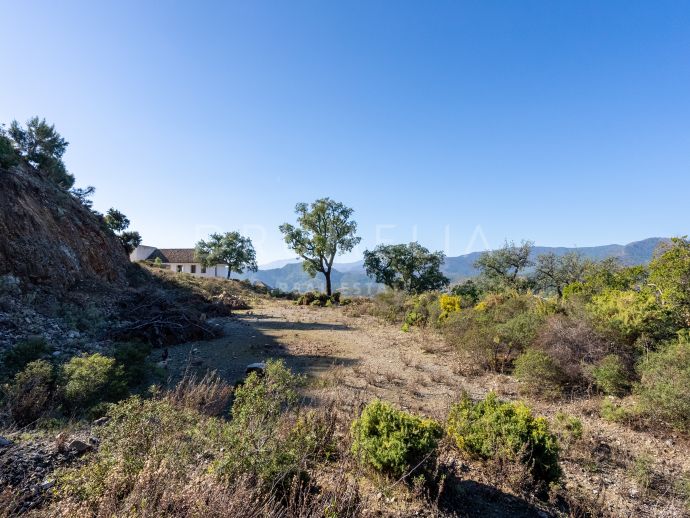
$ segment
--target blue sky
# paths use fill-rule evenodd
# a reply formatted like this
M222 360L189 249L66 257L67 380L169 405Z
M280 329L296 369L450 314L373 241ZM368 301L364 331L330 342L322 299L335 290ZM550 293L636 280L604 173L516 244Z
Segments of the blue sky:
M286 1L282 2L19 2L2 0L0 121L24 120L35 114L48 118L71 143L64 159L80 186L96 185L95 207L103 212L113 205L127 214L148 245L186 247L213 230L241 230L254 238L260 263L290 256L276 227L293 219L294 203L329 196L354 208L363 242L361 248L341 260L358 259L363 247L414 240L452 255L500 245L504 239L531 239L542 245L585 246L688 233L690 180L690 2L529 2Z

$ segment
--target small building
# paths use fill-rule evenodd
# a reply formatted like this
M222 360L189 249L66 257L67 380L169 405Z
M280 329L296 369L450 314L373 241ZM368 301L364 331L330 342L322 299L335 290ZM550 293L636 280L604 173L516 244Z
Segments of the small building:
M139 245L130 255L130 261L145 261L156 262L159 258L161 265L177 273L188 273L196 276L211 277L218 277L227 278L228 270L228 266L219 264L211 267L204 267L196 258L194 249L184 248L164 249L143 245Z

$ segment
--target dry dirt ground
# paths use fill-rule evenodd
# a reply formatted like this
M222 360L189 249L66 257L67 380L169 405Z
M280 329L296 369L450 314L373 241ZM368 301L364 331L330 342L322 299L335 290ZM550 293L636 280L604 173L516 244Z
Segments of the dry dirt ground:
M180 378L187 369L199 372L214 370L231 382L242 379L247 364L269 358L281 358L294 370L307 375L310 381L307 395L314 403L337 396L340 401L363 402L375 397L390 401L404 409L440 419L444 418L450 405L465 391L477 399L493 389L504 399L520 399L519 386L511 377L500 375L464 376L461 359L433 331L415 330L406 334L397 326L383 322L371 316L350 316L344 308L319 308L299 306L287 301L261 300L251 310L239 312L233 317L216 321L224 327L224 336L216 340L186 344L171 348L167 368L171 383ZM582 439L561 454L564 473L563 485L570 494L578 493L600 504L602 509L612 516L690 516L687 506L677 490L678 481L690 470L690 445L687 438L667 432L636 431L627 426L609 422L599 418L600 398L552 402L526 399L536 413L553 418L559 410L578 417L585 427ZM543 511L534 510L534 515L544 515ZM478 508L476 515L484 514Z

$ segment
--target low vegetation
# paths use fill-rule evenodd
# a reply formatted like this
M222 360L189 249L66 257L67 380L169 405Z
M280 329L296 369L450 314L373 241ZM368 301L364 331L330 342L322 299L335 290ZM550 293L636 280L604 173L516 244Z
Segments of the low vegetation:
M494 393L490 393L484 400L474 403L468 396L452 407L448 417L447 427L448 433L459 449L475 456L496 461L516 461L524 464L535 482L548 484L557 482L561 474L559 463L559 448L556 436L549 431L548 423L545 418L534 417L530 409L522 403L501 402Z
M453 287L448 294L435 292L407 295L402 291L391 291L378 295L371 301L355 303L353 314L369 313L391 322L400 323L405 331L418 327L434 327L461 355L467 373L495 372L512 374L520 381L526 394L547 399L557 398L567 393L598 393L618 397L629 396L638 399L640 412L669 426L687 430L690 409L684 407L682 393L688 390L688 303L686 294L690 277L690 242L684 238L675 238L662 247L648 266L625 267L611 259L598 262L583 259L575 254L562 257L548 255L531 259L531 243L507 244L502 249L484 254L476 263L481 274L476 281L468 281Z
M352 451L364 464L382 472L399 477L416 471L427 461L434 452L443 431L441 425L432 420L421 418L397 409L388 403L375 399L365 407L360 417L353 422L351 432L353 438Z

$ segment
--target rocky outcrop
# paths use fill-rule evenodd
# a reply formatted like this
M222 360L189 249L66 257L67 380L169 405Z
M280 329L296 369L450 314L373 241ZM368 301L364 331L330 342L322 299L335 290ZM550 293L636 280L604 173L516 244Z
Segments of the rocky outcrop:
M20 279L25 283L52 288L65 289L82 280L101 280L111 282L124 282L128 259L119 240L103 226L102 219L87 208L75 198L46 179L38 171L27 165L23 164L9 169L0 169L0 276L10 274Z

